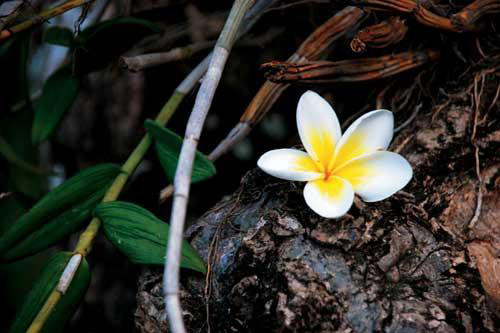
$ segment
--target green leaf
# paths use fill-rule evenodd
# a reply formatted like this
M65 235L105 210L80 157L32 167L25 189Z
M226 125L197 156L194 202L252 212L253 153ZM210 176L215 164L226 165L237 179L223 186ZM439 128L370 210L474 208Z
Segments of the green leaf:
M24 214L27 210L26 203L20 199L18 194L11 193L6 195L0 199L0 212L3 212L0 216L0 234L6 230L12 223Z
M149 35L157 33L161 31L156 25L146 20L132 17L120 17L96 24L83 30L77 38L77 42L78 46L75 54L76 67L84 73L102 69L143 38Z
M71 48L73 47L75 42L73 32L69 29L65 27L54 26L49 28L44 32L43 39L44 41L50 44L65 46Z
M43 141L49 137L57 127L64 115L71 107L78 93L80 83L78 79L74 77L70 65L66 65L58 70L48 78L43 88L41 96L36 106L34 120L32 130L32 140L35 144Z
M9 145L7 141L0 137L0 155L4 157L8 161L14 165L26 171L30 172L34 174L43 175L44 172L36 166L33 165L28 162L24 161L22 158L17 155L13 148Z
M154 139L156 143L155 147L157 155L169 181L173 182L177 166L179 156L183 141L180 136L168 129L163 127L151 120L146 120L145 125L148 132ZM214 164L209 160L207 156L198 151L197 150L192 172L192 182L194 183L212 177L216 172Z
M5 49L6 52L1 55L0 62L2 64L0 98L0 109L7 112L0 112L0 132L3 139L7 142L17 157L32 165L37 165L38 152L31 142L31 132L33 117L33 112L29 96L29 81L26 74L26 64L29 58L29 49L31 32L17 33L6 43L9 47ZM2 176L6 190L21 193L30 199L37 199L43 194L44 178L14 164L10 163L3 171Z
M1 260L8 262L23 258L41 251L49 247L65 237L79 229L92 215L94 209L102 199L107 189L107 185L92 195L86 200L78 204L54 218L30 234L0 256Z
M72 254L68 252L59 252L52 256L46 265L39 278L26 298L23 304L17 314L15 320L10 329L9 333L24 333L27 329L57 284L60 277L67 263L70 259ZM90 273L87 261L83 258L71 284L65 294L61 296L60 300L48 318L40 333L49 333L62 332L67 321L71 318L87 289L90 281Z
M0 253L3 253L13 245L18 243L20 240L39 228L47 222L55 218L64 212L73 208L88 198L96 192L105 188L119 174L120 170L118 166L111 164L102 164L83 170L47 194L25 214L0 236Z
M164 265L166 249L168 240L169 229L168 225L157 218L150 212L143 208L133 204L125 202L116 201L101 204L96 207L95 214L103 223L103 229L108 239L134 263ZM191 269L205 274L206 268L202 258L197 253L185 239L182 245L182 250L181 267Z

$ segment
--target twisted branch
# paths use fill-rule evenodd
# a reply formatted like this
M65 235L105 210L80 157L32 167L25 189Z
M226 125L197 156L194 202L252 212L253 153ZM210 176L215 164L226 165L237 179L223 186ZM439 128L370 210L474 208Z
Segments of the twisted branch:
M261 65L265 72L265 77L271 81L287 83L323 83L354 82L385 78L422 65L429 62L434 61L439 58L439 52L434 50L424 50L426 51L407 52L375 58L355 59L339 61L319 61L300 64L274 61Z

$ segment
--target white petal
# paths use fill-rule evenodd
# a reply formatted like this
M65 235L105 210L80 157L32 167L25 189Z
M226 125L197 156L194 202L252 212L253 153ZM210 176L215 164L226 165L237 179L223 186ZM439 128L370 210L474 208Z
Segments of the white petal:
M354 188L355 193L359 195L364 201L369 202L379 201L387 198L406 186L411 179L413 174L411 166L405 158L398 154L392 152L382 151L368 154L351 161L335 172L335 176L348 180Z
M298 103L297 110L297 126L301 140L306 150L316 163L326 169L330 161L333 157L335 147L341 136L341 131L338 119L335 112L326 100L316 93L311 91L307 91L301 97Z
M308 205L313 211L322 216L328 218L335 218L344 215L350 208L353 202L354 194L352 187L346 180L333 176L327 182L322 179L308 182L304 189L304 194L305 200Z
M336 148L335 156L335 168L339 167L343 164L355 158L365 154L379 150L386 150L392 140L394 129L394 120L392 112L385 110L374 110L360 117L352 124L349 127L343 135Z
M298 181L307 181L317 179L323 176L318 170L314 162L306 152L293 149L278 149L267 152L260 157L257 163L260 168L265 172L275 177L287 180Z

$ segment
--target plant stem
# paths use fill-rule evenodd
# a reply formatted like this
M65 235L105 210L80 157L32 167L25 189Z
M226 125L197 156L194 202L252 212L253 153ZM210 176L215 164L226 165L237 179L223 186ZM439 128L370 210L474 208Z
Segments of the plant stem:
M27 333L37 333L41 331L45 322L56 305L62 296L61 292L54 290L50 295L46 301L42 308L39 312L26 332Z
M178 86L173 94L161 110L156 119L159 124L165 125L176 110L183 99L193 88L206 72L212 57L211 53L191 71L191 72ZM103 199L103 201L111 201L117 198L130 175L142 159L145 153L151 144L151 140L147 134L134 150L122 167L123 174L118 175ZM61 298L62 293L56 289L54 289L31 324L28 330L29 333L38 333ZM101 223L98 219L93 218L86 229L81 235L74 252L79 253L84 256L90 252L91 248L92 242L96 235ZM246 33L260 17L263 11L277 0L260 0L254 5L253 9L246 18L246 25L239 31L239 35ZM60 281L66 277L61 276ZM72 282L68 279L68 285ZM78 269L78 266L73 269ZM73 272L66 272L69 274Z
M178 61L190 57L194 54L214 46L215 41L203 41L180 47L174 48L167 52L151 53L127 57L124 56L120 58L120 66L127 69L132 72L138 72L151 67L160 65L175 61Z
M85 5L94 1L95 0L71 0L53 8L48 9L33 17L23 22L3 30L0 30L0 41L10 37L15 33L28 29L33 26L44 22L51 18L62 14L67 11L72 9L78 7Z
M301 64L309 61L318 60L331 46L334 42L345 35L352 29L360 23L365 13L361 9L351 6L347 6L312 32L306 40L304 40L297 50L286 60L291 63ZM229 151L239 142L250 133L253 127L260 122L285 90L290 86L287 84L266 81L261 87L248 106L241 117L239 122L208 156L211 161L215 161L222 155ZM159 201L163 202L173 194L174 185L170 184L161 191Z
M196 84L201 78L206 71L210 58L210 54L180 83L173 94L161 110L155 121L163 126L167 123L182 101L187 94ZM122 172L115 179L113 183L107 191L101 202L106 202L113 201L118 197L130 175L132 174L143 158L151 144L153 139L147 133L139 143L121 168ZM44 324L63 295L63 293L56 287L52 292L35 318L26 332L33 333L38 333L42 329ZM74 251L75 255L86 256L91 250L92 243L101 225L101 221L97 218L93 218L85 230L80 236ZM79 266L79 263L69 269L65 269L59 280L58 287L62 280L68 288L74 275Z
M167 314L169 318L169 323L172 333L182 333L186 332L183 320L179 294L179 275L182 239L193 164L198 141L209 109L228 57L246 12L253 4L254 0L235 0L228 18L216 44L207 72L197 95L191 115L188 122L176 172L174 183L174 199L170 223L170 230L163 284Z

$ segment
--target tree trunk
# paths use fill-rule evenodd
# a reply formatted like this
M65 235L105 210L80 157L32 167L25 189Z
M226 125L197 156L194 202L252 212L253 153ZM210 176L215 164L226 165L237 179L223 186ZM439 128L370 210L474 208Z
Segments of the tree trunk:
M422 110L412 122L397 134L391 148L405 156L414 168L414 177L406 189L379 203L356 202L349 214L338 220L325 219L316 215L306 206L302 194L304 184L282 181L254 169L245 176L240 187L231 198L224 200L198 220L187 232L187 237L209 263L209 278L184 270L182 278L184 319L191 332L499 332L500 300L500 145L499 104L495 97L499 83L499 58L472 69L457 82L447 82L442 91L426 98L437 103L433 109ZM159 269L147 269L140 278L137 299L136 324L140 332L165 332L167 328L161 290L162 277Z

